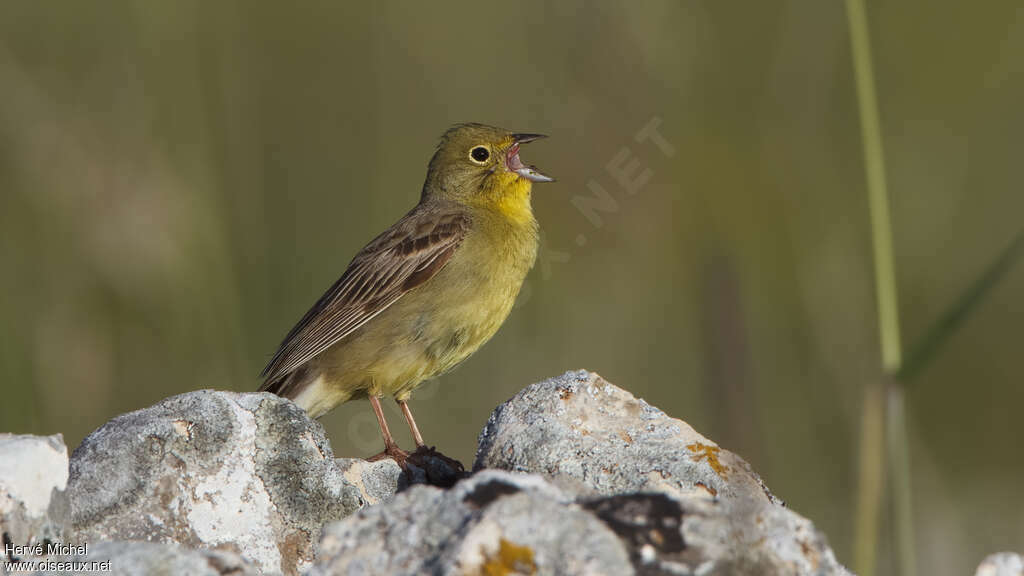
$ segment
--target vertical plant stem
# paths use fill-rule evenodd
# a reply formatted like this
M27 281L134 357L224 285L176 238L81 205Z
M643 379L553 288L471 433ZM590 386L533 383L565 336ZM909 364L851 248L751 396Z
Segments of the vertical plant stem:
M912 519L909 445L906 422L905 403L905 388L900 381L895 381L888 387L887 402L887 426L889 465L891 472L892 500L894 512L896 538L900 574L912 576L916 573Z
M861 576L873 576L876 570L879 520L882 497L884 474L884 438L883 433L885 406L884 385L876 380L865 385L861 411L858 479L854 539L854 572Z
M900 332L889 204L886 183L884 156L874 80L869 36L863 0L846 0L855 77L857 91L873 245L874 267L882 359L882 367L885 374L896 374L902 362Z
M885 475L882 430L885 425L891 472L900 573L909 576L914 574L914 556L910 483L909 449L907 440L903 385L897 376L902 366L902 355L892 233L883 149L867 19L863 0L846 0L846 4L859 112L871 225L882 372L885 376L885 385L873 384L865 387L861 426L860 475L857 503L858 508L855 532L855 567L858 573L869 576L876 572L879 523L882 498L882 479Z

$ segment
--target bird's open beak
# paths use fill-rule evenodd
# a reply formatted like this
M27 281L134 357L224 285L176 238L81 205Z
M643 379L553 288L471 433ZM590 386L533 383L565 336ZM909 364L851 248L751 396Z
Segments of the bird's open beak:
M520 144L526 143L546 137L545 135L539 134L513 134L513 144L506 153L506 166L509 171L517 173L520 176L533 182L553 182L554 179L541 173L533 166L524 165L519 156Z

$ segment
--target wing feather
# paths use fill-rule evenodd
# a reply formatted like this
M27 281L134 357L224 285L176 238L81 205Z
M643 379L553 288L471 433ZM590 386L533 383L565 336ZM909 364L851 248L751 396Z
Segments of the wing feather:
M469 225L469 219L465 212L440 209L428 209L421 205L415 209L365 247L351 262L345 272L303 317L287 335L273 358L261 374L270 383L293 371L375 317L408 292L434 276L449 260L462 242Z

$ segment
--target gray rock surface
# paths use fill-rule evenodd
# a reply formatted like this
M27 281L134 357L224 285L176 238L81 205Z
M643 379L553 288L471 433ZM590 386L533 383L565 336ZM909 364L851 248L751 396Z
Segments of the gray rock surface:
M617 494L641 491L658 491L679 497L702 496L708 499L753 499L768 502L775 500L762 481L744 460L699 434L685 422L674 418L591 372L574 371L527 387L493 412L479 437L474 469L492 468L541 474L563 487L575 486L582 491L593 491L599 494Z
M447 491L417 485L382 505L369 508L325 528L317 562L307 574L318 576L350 574L519 574L652 575L699 574L711 576L849 575L834 557L823 536L807 520L778 505L749 502L749 508L692 496L680 499L673 495L653 492L576 498L537 476L485 469Z
M744 460L697 433L694 429L588 371L576 371L529 386L495 410L481 434L474 469L495 468L540 475L578 497L579 503L602 519L623 538L638 572L657 574L691 573L712 574L849 574L836 559L825 538L810 522L784 507ZM658 539L644 534L653 527L661 526Z
M78 554L46 557L44 561L55 563L74 563L70 569L60 569L54 565L52 570L34 572L38 575L55 573L81 575L110 574L116 576L164 575L215 576L249 576L261 573L239 556L231 552L223 551L189 549L175 544L128 541L110 541L88 546L87 554Z
M975 576L1024 576L1024 558L1020 554L1009 552L1003 552L990 555L981 563L976 571Z
M263 571L296 574L312 561L323 523L347 516L365 505L364 492L380 497L381 489L350 483L333 456L322 428L293 403L267 393L244 394L203 390L169 398L151 407L119 416L89 435L72 455L68 487L74 528L80 541L94 543L106 540L142 540L179 543L189 547L228 550L238 553Z
M517 475L499 471L482 471L446 490L425 486L414 486L383 505L365 509L345 520L325 527L318 561L307 574L322 576L340 574L548 574L627 575L633 573L627 549L611 529L556 488L537 476Z
M67 536L70 525L70 510L65 492L68 479L68 454L61 435L43 436L0 434L0 538L0 542L22 546L51 541L61 541ZM0 560L5 557L0 547Z
M406 481L402 470L394 460L384 459L372 462L356 458L336 459L345 480L357 488L366 505L376 505L393 497L398 491L406 486Z
M33 528L27 532L90 546L83 560L109 562L114 573L217 574L283 573L288 574L560 574L845 575L823 536L810 522L781 505L744 461L671 417L589 372L579 371L530 386L494 411L481 435L473 476L464 479L461 465L427 449L415 455L404 471L391 460L335 459L321 427L291 402L272 395L201 391L169 398L152 407L115 418L89 436L71 457L69 478L64 450L51 439L31 439L31 461L52 486L34 485L21 476L7 481L0 459L0 486L32 486L16 496L36 517L60 519L60 501L74 524L65 530ZM453 486L447 489L412 484L424 481Z
M580 500L580 504L610 527L627 547L636 573L649 575L694 574L722 576L845 575L850 574L836 560L823 535L814 528L811 522L780 506L747 502L748 507L693 496L680 498L664 493L635 493Z

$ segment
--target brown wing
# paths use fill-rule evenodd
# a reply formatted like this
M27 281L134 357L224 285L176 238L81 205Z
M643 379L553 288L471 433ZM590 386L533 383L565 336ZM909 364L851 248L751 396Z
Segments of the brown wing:
M461 211L451 212L451 206L431 207L420 205L375 239L356 255L342 276L317 302L287 335L273 358L261 374L269 383L293 371L349 334L386 309L404 294L432 277L447 263L464 238L470 219Z

